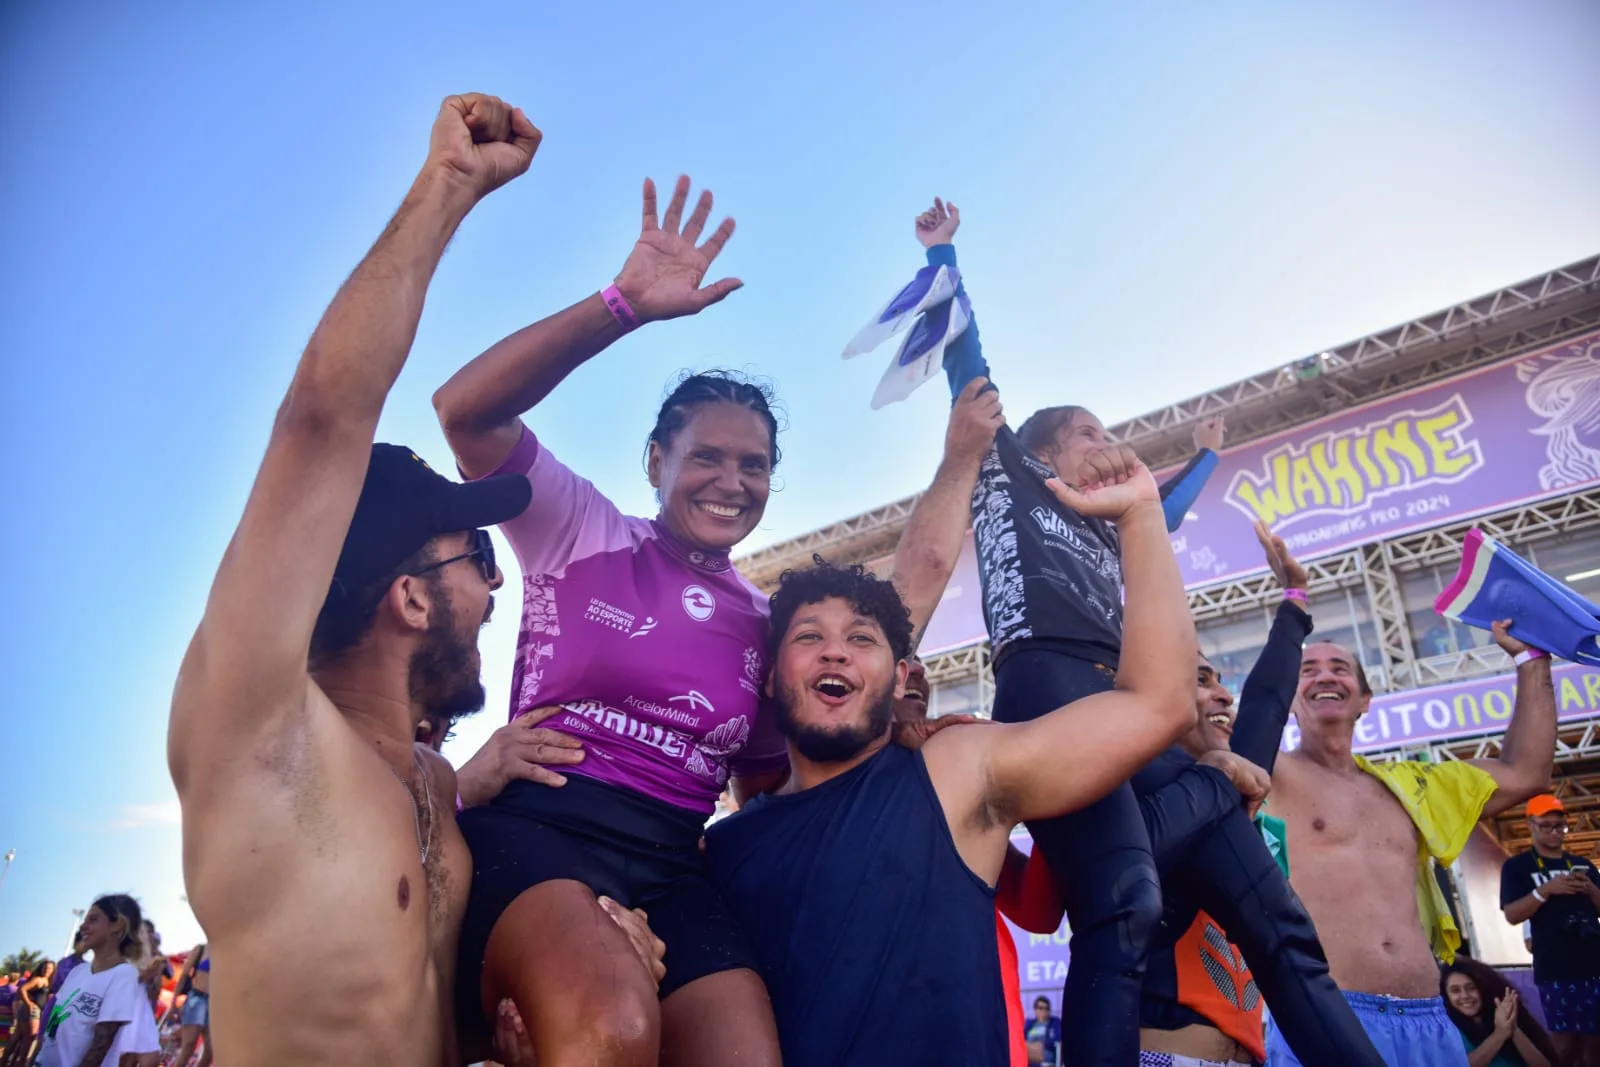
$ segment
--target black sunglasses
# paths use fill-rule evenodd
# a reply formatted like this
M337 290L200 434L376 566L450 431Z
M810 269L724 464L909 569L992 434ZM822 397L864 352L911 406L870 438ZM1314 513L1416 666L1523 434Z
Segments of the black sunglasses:
M473 548L468 552L433 563L412 573L415 577L431 571L436 570L458 561L476 558L479 564L479 569L486 581L492 583L497 572L493 543L490 534L484 529L473 529Z

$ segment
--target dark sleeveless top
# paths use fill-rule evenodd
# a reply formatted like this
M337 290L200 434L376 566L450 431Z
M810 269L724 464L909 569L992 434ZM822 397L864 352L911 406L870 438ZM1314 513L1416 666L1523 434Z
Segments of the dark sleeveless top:
M773 1003L786 1067L883 1067L887 1064L1007 1067L1009 1040L999 967L993 893L959 856L921 755L891 743L855 769L814 788L787 795L761 797L707 830L707 852L714 877L752 942Z

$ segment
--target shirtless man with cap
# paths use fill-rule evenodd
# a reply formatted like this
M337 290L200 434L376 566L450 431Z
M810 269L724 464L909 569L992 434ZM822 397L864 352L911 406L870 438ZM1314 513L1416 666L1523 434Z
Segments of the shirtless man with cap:
M525 478L487 479L461 486L433 472L409 449L372 443L383 402L408 356L432 274L458 225L482 197L526 171L542 136L521 112L493 97L473 94L446 98L432 128L427 160L393 219L333 300L307 346L274 424L263 461L177 680L169 729L169 762L183 810L184 864L188 895L217 965L211 992L212 1033L230 1067L327 1064L439 1065L459 1062L450 1010L456 947L472 864L454 820L455 778L447 762L412 740L425 713L463 714L483 704L477 636L502 581L485 528L521 513L530 498ZM303 975L285 960L317 959L319 996L306 997Z
M1275 760L1268 810L1286 822L1292 883L1316 924L1332 975L1390 1067L1466 1067L1464 1047L1440 1000L1437 958L1450 960L1461 940L1432 875L1432 862L1452 863L1479 819L1500 813L1548 788L1555 742L1556 714L1549 659L1508 635L1506 622L1495 624L1495 641L1518 661L1515 705L1497 758L1463 761L1388 763L1367 771L1353 749L1357 721L1369 709L1373 693L1358 658L1339 644L1318 641L1304 648L1295 710L1301 733L1301 745ZM1274 1027L1268 1027L1268 1065L1283 1067L1297 1063Z

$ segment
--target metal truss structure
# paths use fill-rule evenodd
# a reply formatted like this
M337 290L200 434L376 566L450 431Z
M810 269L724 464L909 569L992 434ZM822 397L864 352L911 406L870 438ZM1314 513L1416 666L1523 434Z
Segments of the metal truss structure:
M1287 429L1321 415L1449 377L1576 334L1600 325L1600 258L1587 259L1198 396L1115 426L1111 433L1134 447L1155 469L1180 463L1192 452L1191 427L1200 419L1222 414L1228 418L1230 446Z

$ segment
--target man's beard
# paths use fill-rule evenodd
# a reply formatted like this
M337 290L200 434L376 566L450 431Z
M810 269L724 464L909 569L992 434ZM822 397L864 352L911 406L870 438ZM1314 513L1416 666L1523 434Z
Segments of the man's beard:
M412 701L420 706L428 716L448 722L481 710L487 699L476 660L477 631L464 638L455 632L452 604L441 582L431 591L434 599L430 612L428 629L422 643L412 655L409 672L409 691Z
M887 733L893 720L894 698L894 682L892 678L868 705L868 712L864 723L830 729L802 724L795 719L793 709L801 700L801 690L779 688L776 703L777 722L781 733L793 743L801 755L815 763L837 763L852 759Z

